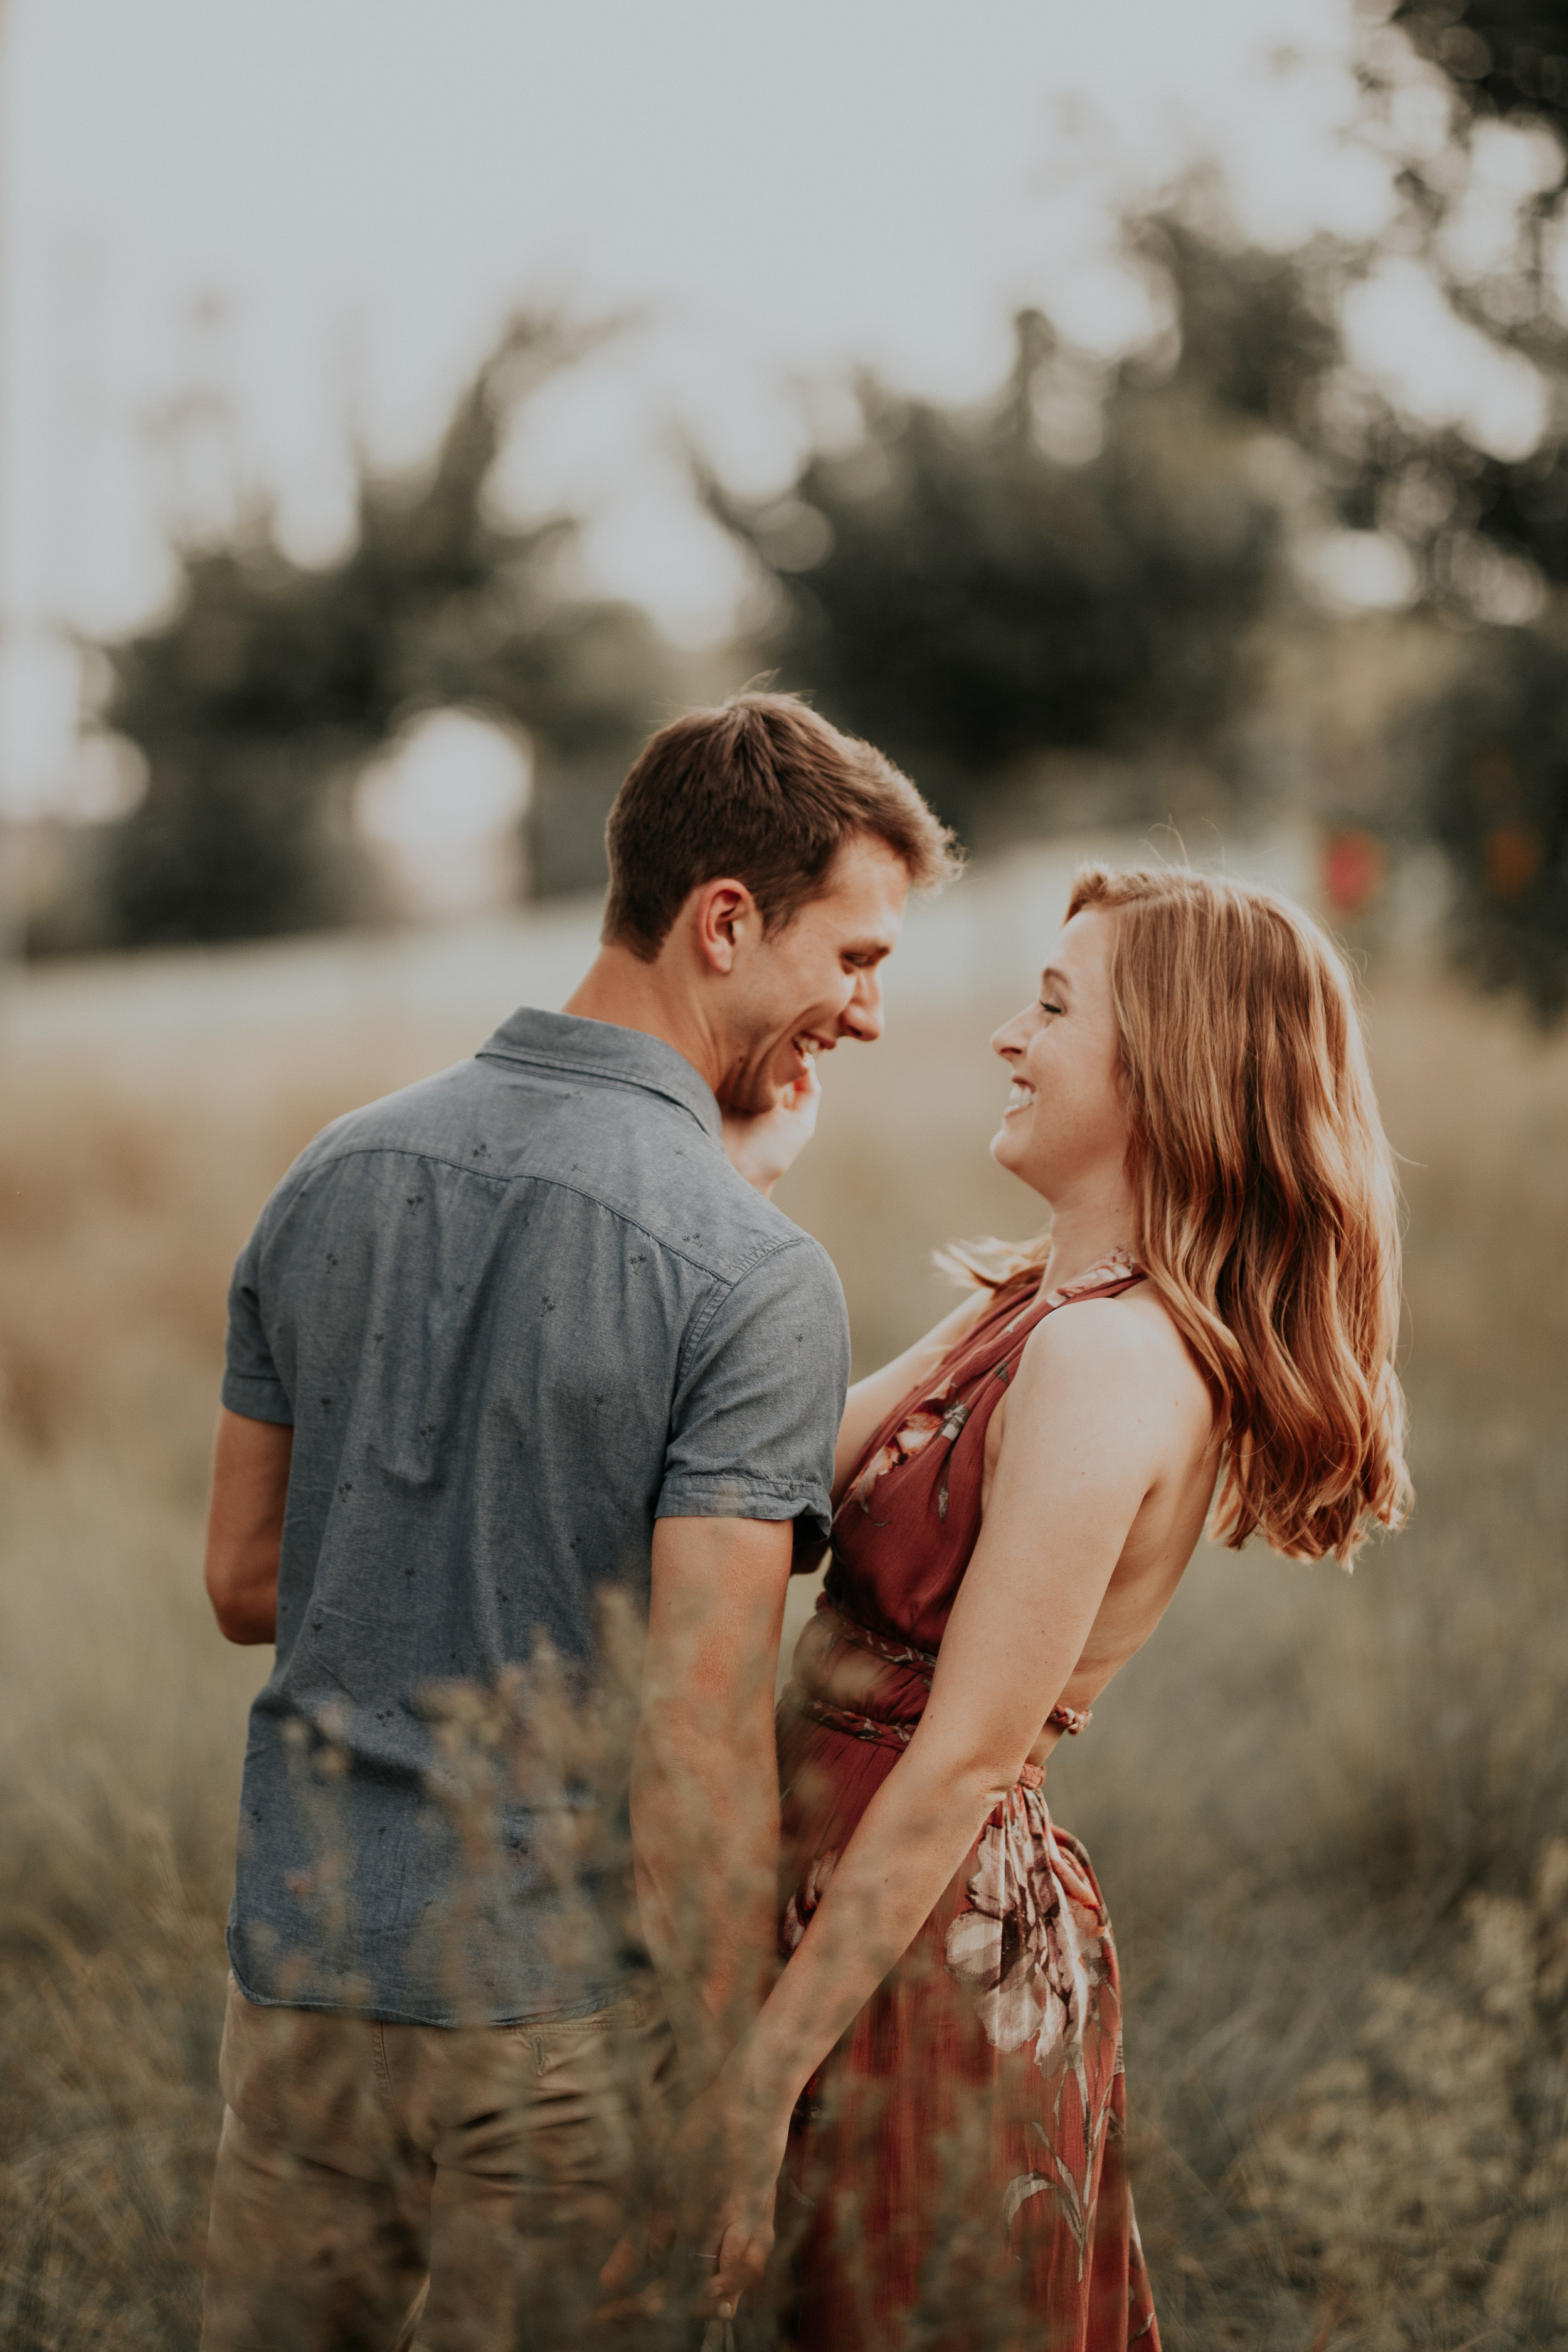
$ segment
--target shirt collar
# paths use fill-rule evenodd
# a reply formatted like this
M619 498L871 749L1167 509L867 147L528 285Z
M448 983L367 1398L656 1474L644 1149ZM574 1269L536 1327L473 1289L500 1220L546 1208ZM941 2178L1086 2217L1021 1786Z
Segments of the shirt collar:
M685 1057L663 1040L615 1024L521 1006L479 1048L479 1058L495 1058L562 1070L604 1081L633 1085L670 1100L688 1112L715 1140L721 1139L721 1113L713 1093Z

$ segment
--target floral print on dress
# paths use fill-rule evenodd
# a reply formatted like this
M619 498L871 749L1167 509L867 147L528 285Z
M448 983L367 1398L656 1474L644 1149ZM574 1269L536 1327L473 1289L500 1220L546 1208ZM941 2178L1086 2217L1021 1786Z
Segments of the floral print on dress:
M1003 2194L1004 2230L1010 2246L1015 2216L1030 2197L1054 2191L1082 2268L1092 2230L1100 2143L1110 2109L1110 2081L1098 2098L1090 2087L1105 2072L1086 2063L1085 2036L1101 2032L1099 1990L1111 1979L1107 1918L1093 1886L1055 1832L1039 1790L1020 1783L996 1809L982 1835L967 1890L971 1907L959 1913L947 1930L946 1966L964 1990L993 2046L1007 2053L1033 2044L1034 2063L1054 2085L1053 2113L1058 2122L1068 2081L1077 2085L1084 2161L1080 2179L1037 2123L1032 2126L1046 2168L1014 2176Z
M956 1438L968 1417L963 1405L945 1409L944 1402L952 1385L950 1381L914 1409L901 1424L876 1449L849 1488L847 1499L868 1511L871 1490L888 1471L900 1466L921 1452L935 1437Z
M1057 1838L1040 1791L1019 1785L995 1811L981 1837L968 1891L970 1905L950 1926L946 1941L947 1966L966 1990L994 2046L1009 2053L1033 2042L1036 2064L1050 2074L1066 2066L1086 2095L1082 2041L1098 1990L1108 1975L1103 1944L1107 1922L1092 1887Z

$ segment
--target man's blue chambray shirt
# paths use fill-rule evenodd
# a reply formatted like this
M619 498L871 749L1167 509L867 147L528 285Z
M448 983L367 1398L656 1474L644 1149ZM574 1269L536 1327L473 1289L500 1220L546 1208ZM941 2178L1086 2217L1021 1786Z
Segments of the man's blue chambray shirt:
M475 1982L450 1982L456 1849L450 1813L433 1799L443 1771L421 1690L459 1677L490 1686L542 1630L559 1655L593 1672L595 1590L618 1585L646 1608L653 1523L659 1516L811 1518L826 1533L832 1458L847 1376L848 1338L841 1286L825 1251L742 1181L722 1152L719 1106L693 1068L665 1043L609 1024L523 1008L468 1062L335 1121L304 1150L267 1204L232 1278L225 1405L295 1431L279 1580L276 1666L251 1711L228 1951L247 1997L432 2023L589 2015L625 1989L615 1962L567 1958L548 1864L530 1859L541 1822L513 1801L498 1824L509 1856ZM334 1925L321 1904L321 1841L348 1855L347 1909Z

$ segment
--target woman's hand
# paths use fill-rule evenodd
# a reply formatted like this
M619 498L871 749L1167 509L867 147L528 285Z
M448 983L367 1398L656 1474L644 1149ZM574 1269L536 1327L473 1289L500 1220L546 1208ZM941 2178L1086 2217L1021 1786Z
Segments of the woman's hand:
M813 1065L803 1081L780 1088L773 1109L758 1113L723 1112L722 1139L726 1153L737 1170L765 1198L815 1133L821 1099L820 1081Z

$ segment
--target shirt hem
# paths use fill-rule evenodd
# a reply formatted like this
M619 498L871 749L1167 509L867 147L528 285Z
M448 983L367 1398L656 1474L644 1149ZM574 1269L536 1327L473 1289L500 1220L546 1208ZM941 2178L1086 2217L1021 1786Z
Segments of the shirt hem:
M237 1989L249 2005L260 2008L303 2011L317 2014L350 2016L368 2021L424 2026L433 2030L456 2031L475 2021L494 2028L578 2022L599 2014L637 1993L648 1981L646 1975L630 1974L597 1989L590 1999L498 2011L477 2019L429 2014L423 2010L399 2007L374 2000L359 2004L320 1997L289 1998L258 1990L246 1980L236 1955L232 1932L226 1939L229 1968Z
M225 1408L243 1417L291 1427L295 1420L293 1405L279 1384L262 1376L226 1371L220 1386L220 1401Z
M676 1517L731 1517L752 1520L783 1522L807 1517L816 1519L826 1537L832 1524L832 1502L820 1487L755 1482L740 1493L718 1473L710 1481L669 1483L661 1492L655 1506L655 1519Z

